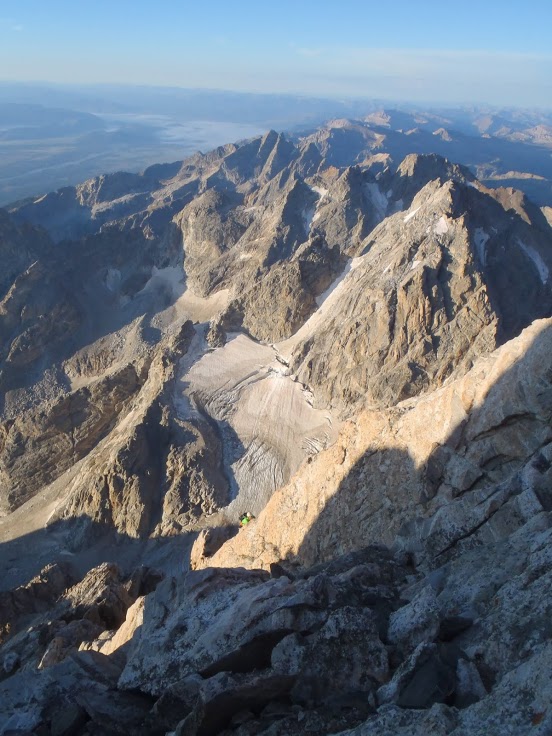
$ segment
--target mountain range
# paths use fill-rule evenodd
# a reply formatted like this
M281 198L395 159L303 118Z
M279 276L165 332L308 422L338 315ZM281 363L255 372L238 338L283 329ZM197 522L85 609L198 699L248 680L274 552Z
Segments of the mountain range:
M549 111L466 106L447 109L436 105L429 110L411 104L362 99L327 99L304 96L241 93L212 90L115 85L80 86L12 83L0 82L0 207L27 197L34 197L68 185L74 185L96 175L124 170L137 171L161 161L176 161L199 150L206 152L230 140L248 139L270 128L284 130L296 142L329 120L354 119L360 133L355 143L349 135L343 146L356 145L357 151L342 149L343 165L351 165L360 145L377 153L388 153L397 165L409 153L436 153L469 166L477 177L492 186L513 186L525 192L541 205L552 206L550 149L552 138L552 117ZM361 128L372 129L371 141Z
M0 212L0 529L2 580L0 607L0 734L76 734L356 734L548 734L552 728L551 647L552 355L552 197L548 129L525 119L469 116L479 135L446 127L444 115L376 110L363 120L339 119L296 134L269 133L135 174L117 172L11 204ZM240 529L239 515L249 509L255 519Z

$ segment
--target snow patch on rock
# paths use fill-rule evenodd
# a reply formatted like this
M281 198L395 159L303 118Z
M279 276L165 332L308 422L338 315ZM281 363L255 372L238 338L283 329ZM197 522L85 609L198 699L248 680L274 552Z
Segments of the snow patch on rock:
M364 189L369 199L372 203L379 216L383 218L386 215L389 202L387 195L381 191L376 183L370 182L364 184Z
M320 187L314 186L310 188L312 189L312 191L316 193L320 196L320 199L323 199L328 193L328 189L327 189Z
M476 228L474 232L474 243L477 255L480 262L482 266L486 266L487 260L486 245L490 237L483 228Z
M105 278L105 283L107 288L112 292L118 292L121 282L121 272L117 269L112 268L108 268Z
M313 223L316 210L316 207L309 207L304 209L302 213L302 217L305 229L307 235L309 234Z
M410 221L416 214L419 211L420 207L417 208L408 214L403 218L403 222L406 223Z
M319 219L320 215L318 208L324 199L328 194L328 189L321 187L313 186L309 188L320 197L313 211L313 213L307 233L310 229L310 228L314 222L315 222Z
M178 266L170 266L160 269L154 266L150 278L139 294L141 294L152 291L160 291L164 289L169 291L172 298L177 299L185 292L184 281L184 276L182 268Z
M543 284L546 284L549 278L549 269L538 252L533 247L528 245L519 239L517 239L518 245L531 260L536 267Z
M436 234L444 234L448 232L448 225L445 217L441 216L437 223L433 226L433 232Z

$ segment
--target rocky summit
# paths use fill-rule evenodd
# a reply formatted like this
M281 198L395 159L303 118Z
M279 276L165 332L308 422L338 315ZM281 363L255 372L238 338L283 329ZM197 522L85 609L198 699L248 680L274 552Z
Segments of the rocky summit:
M492 736L552 734L552 228L543 210L514 188L487 188L460 162L404 150L399 160L380 152L382 137L369 121L338 121L294 139L275 132L134 174L108 174L0 211L0 735L25 736L284 736L304 734L365 736ZM248 510L253 518L240 528L239 517Z

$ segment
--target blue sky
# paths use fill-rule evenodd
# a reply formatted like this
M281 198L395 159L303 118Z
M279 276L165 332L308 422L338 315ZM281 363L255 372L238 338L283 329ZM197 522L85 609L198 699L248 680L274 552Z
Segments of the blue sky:
M0 78L6 80L38 80L77 83L114 82L340 96L359 96L430 101L552 106L552 1L466 0L459 2L364 0L294 0L223 2L219 0L95 0L87 4L66 0L0 0Z

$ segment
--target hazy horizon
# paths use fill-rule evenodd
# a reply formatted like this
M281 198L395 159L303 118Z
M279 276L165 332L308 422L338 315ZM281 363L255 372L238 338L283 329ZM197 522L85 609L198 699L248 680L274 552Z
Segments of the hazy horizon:
M449 101L438 98L423 98L417 99L406 96L378 96L347 94L338 92L323 94L295 92L291 90L267 91L248 89L175 85L176 84L152 84L115 81L67 82L43 78L21 80L0 77L0 86L7 87L54 89L85 92L112 89L174 91L189 93L201 93L246 95L268 98L285 97L316 101L352 103L363 103L375 107L384 107L388 109L395 105L399 108L452 110L471 107L483 110L542 110L547 112L552 110L552 98L545 104L515 104L511 102L492 102L478 101L468 98Z
M477 104L500 106L551 108L552 104L552 57L549 40L552 6L540 0L528 1L520 14L518 7L466 0L460 9L430 0L421 6L399 0L390 8L348 0L331 9L311 0L297 4L284 0L276 6L265 6L245 0L234 6L217 0L207 5L191 2L181 4L160 0L152 8L145 0L121 1L115 4L99 0L92 6L75 6L67 0L13 2L5 0L0 18L0 59L4 79L19 82L83 85L114 84L259 93L296 94L318 97L358 98L440 105Z

